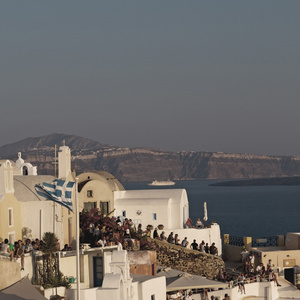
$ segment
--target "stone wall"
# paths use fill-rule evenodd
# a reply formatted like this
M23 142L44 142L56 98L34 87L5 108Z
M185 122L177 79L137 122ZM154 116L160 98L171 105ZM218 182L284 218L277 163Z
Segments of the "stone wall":
M0 285L0 290L1 290L13 284L21 279L21 277L20 264L16 262L12 262L8 259L0 257L0 272L1 276Z
M204 253L168 243L163 241L158 240L149 238L149 242L151 243L153 250L156 250L157 258L157 264L166 267L168 267L192 274L198 275L205 276L210 279L213 279L221 269L222 272L225 268L225 263L220 257Z
M128 251L128 256L130 267L130 274L152 275L157 275L156 264L157 266L156 259L156 252L154 251Z

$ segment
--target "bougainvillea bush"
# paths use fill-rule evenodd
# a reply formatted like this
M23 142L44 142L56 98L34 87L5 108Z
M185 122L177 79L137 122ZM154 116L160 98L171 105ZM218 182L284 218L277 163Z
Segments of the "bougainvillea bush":
M104 233L108 231L105 230L109 227L114 233L117 229L121 230L125 230L118 227L115 217L111 217L107 214L102 212L99 209L95 208L90 210L83 210L80 214L80 227L82 235L82 241L91 243L93 238L89 232L90 224L94 224L94 226L98 226L100 231ZM141 234L137 230L135 226L131 226L130 229L131 239L135 239L140 241L140 249L144 250L148 250L153 249L153 245L151 243L147 238L147 233L145 232Z
M95 225L96 226L98 225L100 230L104 227L109 227L113 229L114 230L117 228L116 219L115 217L109 217L109 215L100 211L97 207L93 209L89 210L84 209L80 214L80 228L85 236L89 233L89 227L91 223Z

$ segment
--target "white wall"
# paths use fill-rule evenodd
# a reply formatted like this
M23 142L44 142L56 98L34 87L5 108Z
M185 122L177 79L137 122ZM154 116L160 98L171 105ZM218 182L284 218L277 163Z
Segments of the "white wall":
M144 229L150 224L154 226L158 226L160 224L166 224L167 227L171 227L168 222L170 218L169 216L170 212L169 207L169 199L162 199L162 202L158 199L154 199L150 201L135 200L131 202L125 200L120 203L122 201L115 201L115 216L122 216L123 211L126 211L126 217L132 220L136 226L141 223ZM153 221L153 215L155 212L157 219ZM142 212L138 215L138 211Z
M139 283L138 288L139 293L139 297L138 300L147 300L151 299L151 295L155 295L155 300L165 300L166 298L166 279L163 275L162 277L159 277L148 280L144 282Z
M182 189L176 189L156 190L141 190L119 191L114 191L114 196L115 216L122 216L122 212L126 210L126 217L133 220L133 221L137 226L140 222L144 229L150 224L155 227L161 224L163 224L166 229L183 228L183 225L186 221L189 215L188 210L188 202L186 190ZM156 213L156 220L153 219L153 214ZM185 216L182 214L185 206ZM138 213L139 210L141 214Z
M60 246L63 249L63 234L61 210L61 206L51 201L30 201L26 202L21 202L21 211L26 212L22 214L22 227L27 227L32 230L31 234L33 239L37 238L42 239L44 232L54 232L57 236L59 240ZM41 209L42 213L39 213Z
M218 248L218 251L219 257L222 253L222 242L221 238L220 227L219 225L215 223L209 228L198 229L194 228L178 229L168 229L158 230L159 235L163 230L165 233L166 237L168 237L169 233L172 232L174 237L176 233L178 235L181 243L184 238L186 237L189 242L188 248L190 248L190 246L194 239L196 239L196 241L199 245L204 239L204 242L209 244L209 246L214 242L217 248ZM153 230L152 233L153 235Z

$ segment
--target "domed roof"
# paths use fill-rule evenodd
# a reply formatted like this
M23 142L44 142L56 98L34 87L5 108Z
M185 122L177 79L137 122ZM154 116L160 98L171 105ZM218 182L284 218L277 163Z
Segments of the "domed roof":
M104 183L107 183L112 191L121 191L126 189L123 186L116 177L109 173L105 171L94 171L90 172L86 172L81 174L77 176L79 178L78 185L78 191L80 192L83 186L88 182L92 180L96 180L100 181Z

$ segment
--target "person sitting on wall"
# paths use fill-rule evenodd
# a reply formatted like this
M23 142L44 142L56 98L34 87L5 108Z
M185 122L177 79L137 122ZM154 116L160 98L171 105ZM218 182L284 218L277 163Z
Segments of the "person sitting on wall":
M21 258L21 270L24 270L24 251L22 243L22 241L20 240L17 241L19 242L15 242L14 253L15 260L16 259Z
M276 274L273 272L272 271L270 280L275 281L275 282L277 286L281 286L278 282Z
M191 243L190 248L196 251L197 249L198 251L198 243L196 242L196 238L195 240L194 238L193 243Z
M189 242L187 241L187 237L185 237L181 244L182 247L187 247Z
M205 253L209 254L210 252L210 248L207 242L204 248L205 252Z
M243 292L244 290L244 294L246 294L245 289L245 278L244 273L241 273L238 277L238 282L239 292L240 290L242 294Z
M166 239L165 233L163 230L162 233L161 232L160 237L161 241L166 241L167 237Z
M209 249L210 253L210 254L215 255L217 256L218 254L218 250L216 246L215 247L215 243L212 243L211 247L210 245L210 251Z
M174 241L173 232L171 232L168 237L167 242L171 244L174 244Z
M13 251L10 250L10 246L9 245L8 239L5 239L4 242L1 247L1 252L0 250L1 255L10 257L10 260L12 260L13 256Z
M189 228L193 228L192 219L190 218L188 218L186 222L186 227Z
M158 239L159 238L158 233L158 229L156 226L153 233L153 238L156 239Z
M204 228L204 226L199 217L196 222L196 228L200 229L198 228Z
M177 235L176 233L174 239L175 245L180 245L180 242L179 244L180 240L178 237L178 233Z
M137 234L141 236L143 235L142 224L139 224L138 227Z
M263 278L265 278L265 272L266 274L265 269L265 268L263 264L264 263L260 263L257 267L256 269L256 273L260 279L261 280Z
M70 251L73 249L67 244L65 244L63 249L60 251Z
M203 239L202 241L199 245L199 251L203 253L205 252L205 243Z
M34 250L33 249L30 239L26 239L25 245L23 246L24 252L25 253L30 253Z

